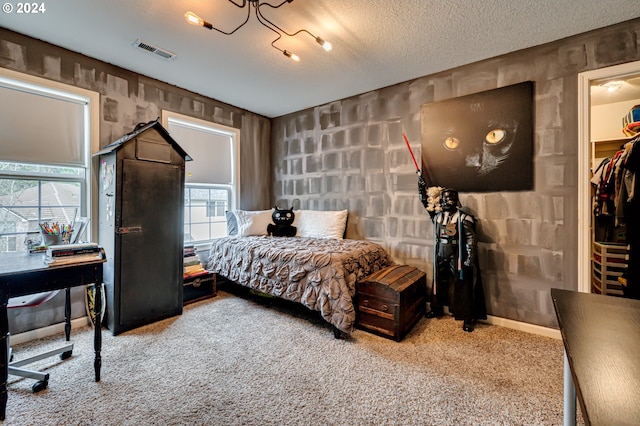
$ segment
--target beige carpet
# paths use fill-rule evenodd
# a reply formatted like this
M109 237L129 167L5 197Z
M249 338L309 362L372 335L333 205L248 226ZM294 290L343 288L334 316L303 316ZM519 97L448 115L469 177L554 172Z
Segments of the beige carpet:
M563 354L561 341L480 323L474 333L465 333L453 318L422 319L400 344L357 329L349 340L335 340L331 328L318 317L292 305L258 297L238 297L231 288L215 297L186 307L183 315L113 337L106 329L104 334L102 382L93 382L93 330L84 328L72 333L76 345L73 357L63 362L55 358L39 362L52 374L48 390L32 395L32 380L10 377L6 425L450 425L561 425L563 416ZM15 347L17 358L57 343L51 338Z

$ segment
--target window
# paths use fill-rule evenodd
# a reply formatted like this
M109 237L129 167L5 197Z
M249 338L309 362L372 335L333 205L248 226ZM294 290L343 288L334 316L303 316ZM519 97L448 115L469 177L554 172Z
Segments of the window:
M238 149L239 139L239 130L171 112L163 111L163 124L173 138L189 155L194 160L186 162L184 228L185 243L203 243L226 235L225 211L236 208L239 189Z
M90 215L90 154L97 145L97 132L92 130L91 122L97 122L98 94L84 90L0 68L0 131L4 137L0 149L0 252L26 251L29 241L37 245L41 240L39 223L48 222L63 225L73 223L76 218Z
M0 162L0 252L26 251L29 240L34 244L41 242L39 223L49 223L70 224L81 215L84 189L85 171L82 167L60 167L25 164L9 162Z

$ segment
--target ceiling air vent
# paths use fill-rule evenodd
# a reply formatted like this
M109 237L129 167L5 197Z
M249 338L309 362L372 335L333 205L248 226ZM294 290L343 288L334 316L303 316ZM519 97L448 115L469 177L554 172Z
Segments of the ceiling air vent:
M133 44L134 47L137 47L162 58L167 60L171 60L175 58L176 54L167 50L154 45L144 41L138 38Z

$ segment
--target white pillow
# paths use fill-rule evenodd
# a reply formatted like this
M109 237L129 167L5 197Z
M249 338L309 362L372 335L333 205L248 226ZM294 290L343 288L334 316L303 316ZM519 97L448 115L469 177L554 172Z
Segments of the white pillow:
M234 213L237 220L238 232L237 234L239 237L255 235L267 235L267 228L270 223L272 223L272 216L273 210L251 211L235 210Z
M337 211L295 210L295 219L293 225L297 227L297 232L296 236L302 237L323 238L343 239L346 226L348 210Z

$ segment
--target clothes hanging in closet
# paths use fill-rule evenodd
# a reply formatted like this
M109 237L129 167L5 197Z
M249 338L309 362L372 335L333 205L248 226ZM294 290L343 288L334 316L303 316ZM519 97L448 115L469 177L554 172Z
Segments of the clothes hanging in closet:
M596 169L592 178L591 182L595 190L593 210L594 217L596 221L596 240L610 242L620 242L614 230L620 225L619 217L615 214L621 210L616 209L617 203L620 199L620 192L622 185L623 167L628 151L625 149L619 149L612 157L604 159Z
M629 247L629 254L627 272L627 284L624 288L624 296L628 298L640 299L640 225L639 221L640 213L640 195L637 190L637 175L640 170L640 148L636 142L640 140L640 134L627 144L629 145L624 165L623 191L620 195L624 197L623 210L622 216L626 227L626 240Z

